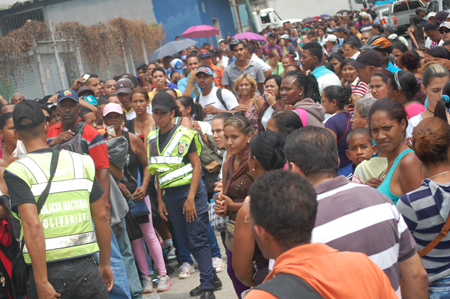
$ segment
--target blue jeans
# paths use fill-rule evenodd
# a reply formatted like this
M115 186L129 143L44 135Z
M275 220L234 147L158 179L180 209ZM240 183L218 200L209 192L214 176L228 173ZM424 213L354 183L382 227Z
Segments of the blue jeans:
M111 238L110 261L110 265L113 273L114 279L114 283L113 287L109 293L109 299L116 299L131 298L130 290L127 279L125 266L119 248L118 243L111 228ZM96 255L97 260L99 259L99 255L97 252Z
M130 288L131 298L136 299L142 299L142 289L137 268L135 265L135 259L133 254L131 245L130 240L128 236L124 217L119 224L122 225L124 229L122 233L117 239L117 241L124 264L126 271L127 278L129 287Z
M211 251L208 243L207 236L209 221L206 190L204 184L200 181L195 197L195 204L198 217L192 222L187 222L186 217L182 212L186 200L191 186L185 186L166 190L163 198L168 214L170 220L179 237L186 248L192 252L198 264L200 273L201 289L210 290L214 289L214 278L216 275L215 270L212 265L212 260Z
M179 256L181 263L187 262L192 265L194 263L191 257L191 253L183 244L179 238L177 233L175 229L173 238L175 238L178 252L179 252ZM212 228L210 222L209 224L207 234L208 243L210 248L212 257L216 257L221 258L221 254L219 245L218 245L216 236L214 231Z
M450 276L447 276L433 282L429 285L429 299L446 299L450 298Z

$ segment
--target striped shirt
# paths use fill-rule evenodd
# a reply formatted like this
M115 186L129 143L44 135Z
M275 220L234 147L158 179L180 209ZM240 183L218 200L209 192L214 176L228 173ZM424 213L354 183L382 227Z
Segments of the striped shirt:
M317 193L318 209L315 227L312 232L311 242L322 242L340 251L363 252L385 272L398 296L401 298L398 262L404 261L415 254L415 243L401 215L389 199L374 188L364 185L350 183L343 175L314 186Z
M397 204L398 210L402 213L406 223L416 242L416 249L421 250L439 234L450 213L450 183L444 184L437 183L428 179L422 181L422 186L417 189L402 196ZM421 259L427 272L430 283L439 279L450 275L450 234L442 238L439 244Z

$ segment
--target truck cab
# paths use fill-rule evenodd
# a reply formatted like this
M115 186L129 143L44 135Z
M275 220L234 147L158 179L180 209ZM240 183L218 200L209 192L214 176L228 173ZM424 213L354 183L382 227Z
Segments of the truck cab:
M282 19L273 8L267 8L266 9L262 9L253 13L257 29L256 27L253 31L260 32L265 28L269 26L276 27L283 27L283 23L287 21L290 21L291 23L296 22L300 22L303 20L301 19Z
M407 28L411 25L409 20L411 16L415 14L415 9L426 6L419 0L403 0L401 1L397 1L391 4L389 11L389 16L387 20L387 24L392 24L397 25L397 34L400 35L407 31Z

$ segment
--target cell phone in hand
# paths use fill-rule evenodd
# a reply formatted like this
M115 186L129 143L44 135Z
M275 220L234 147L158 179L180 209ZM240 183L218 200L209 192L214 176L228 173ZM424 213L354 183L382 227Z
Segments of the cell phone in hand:
M84 74L82 77L83 79L87 81L90 77L90 75L88 74Z
M107 130L108 135L111 135L116 136L116 134L115 130L113 126L109 126L108 125Z

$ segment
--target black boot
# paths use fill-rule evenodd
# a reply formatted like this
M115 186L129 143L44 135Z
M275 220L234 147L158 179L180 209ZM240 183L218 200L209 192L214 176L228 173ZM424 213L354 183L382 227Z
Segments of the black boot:
M214 294L214 291L212 290L202 290L202 293L200 299L214 299L216 298Z
M202 295L205 290L201 290L201 285L190 291L190 296L192 296L193 297ZM218 277L219 276L215 276L214 281L214 291L216 291L222 288L222 283ZM212 291L212 297L204 297L207 298L215 298L215 297Z

